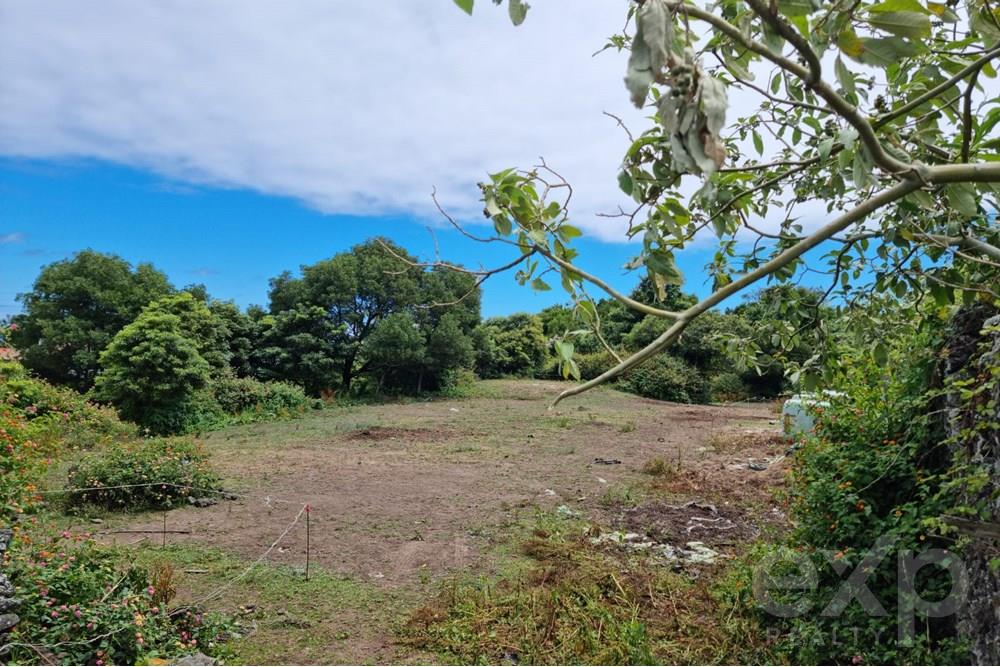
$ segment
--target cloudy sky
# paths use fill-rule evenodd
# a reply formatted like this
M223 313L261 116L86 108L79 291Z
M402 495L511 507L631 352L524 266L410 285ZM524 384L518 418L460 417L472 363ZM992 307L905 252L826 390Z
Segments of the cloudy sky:
M356 2L341 0L187 0L74 2L70 0L0 0L0 259L0 314L11 311L14 294L27 288L41 265L86 246L116 252L133 261L149 260L166 269L176 283L205 282L221 298L263 302L267 277L332 254L374 233L394 234L423 254L434 247L424 225L440 225L428 194L436 186L443 204L459 217L481 223L476 182L495 169L535 164L541 155L575 185L574 221L589 234L589 264L626 284L619 266L632 254L615 222L594 216L625 203L614 179L627 137L603 111L619 115L636 129L646 122L629 104L621 81L626 57L612 50L592 56L624 22L626 0L536 1L522 27L511 27L504 10L482 0L471 18L447 0ZM439 228L440 241L470 265L498 258L494 249L468 249ZM517 292L491 286L487 291L487 312L516 310Z

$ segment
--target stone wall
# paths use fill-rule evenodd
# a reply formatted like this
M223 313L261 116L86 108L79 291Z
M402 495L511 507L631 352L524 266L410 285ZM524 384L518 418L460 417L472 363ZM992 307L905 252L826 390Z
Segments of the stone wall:
M0 647L2 647L9 632L20 620L19 616L15 613L21 603L14 596L14 587L6 574L0 571ZM9 546L13 534L12 530L5 528L0 530L0 565L3 561L3 557ZM0 651L0 660L3 656L3 651Z
M996 380L992 389L970 401L963 401L956 391L946 395L944 434L953 442L953 459L968 461L988 471L989 481L984 488L960 500L964 504L976 505L984 503L990 514L985 520L967 523L961 529L973 539L962 555L970 578L968 602L958 615L958 631L971 643L972 659L975 664L1000 665L1000 574L990 566L990 561L1000 557L1000 534L996 533L1000 517L1000 430L994 426L983 428L984 423L1000 424L1000 376L994 376L1000 366L1000 315L994 310L983 307L974 307L961 310L952 321L942 361L944 380L971 380L981 386L993 376ZM964 428L973 434L969 437L958 437Z

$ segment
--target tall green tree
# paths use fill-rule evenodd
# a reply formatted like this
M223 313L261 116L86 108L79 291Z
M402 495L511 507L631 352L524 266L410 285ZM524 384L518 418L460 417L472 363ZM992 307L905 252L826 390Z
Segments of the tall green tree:
M206 304L205 300L186 291L162 298L150 303L142 313L175 315L178 319L181 333L195 345L202 358L210 364L214 375L220 375L228 368L231 355L229 347L229 332L225 321L214 313Z
M345 340L337 358L341 387L350 389L353 378L366 370L364 361L359 355L365 341L385 317L409 309L420 300L422 272L416 260L400 247L385 239L374 239L353 247L350 251L302 268L301 279L284 274L273 280L270 296L272 314L293 308L317 308L322 310L324 320L344 334Z
M24 365L47 380L85 390L91 386L99 368L99 355L120 330L135 319L150 302L174 291L165 275L149 264L131 265L120 257L85 249L69 259L44 266L29 292L17 296L25 311L13 318L14 327L10 335L10 343L19 350Z
M208 304L208 308L217 320L223 324L226 334L226 346L228 350L230 367L235 375L239 377L252 377L255 372L254 354L261 341L261 330L259 319L251 315L251 310L245 313L232 301L211 300Z
M476 371L481 377L490 378L509 376L532 376L544 363L548 349L548 341L544 334L543 324L539 316L520 313L504 317L494 317L483 322L475 333L476 347Z
M196 391L206 386L212 376L212 366L200 354L197 343L185 334L182 318L161 309L147 309L138 319L120 330L100 356L102 370L96 378L94 394L97 399L114 405L123 418L136 422L158 433L172 433L182 431L188 416L189 403Z
M397 312L382 318L375 327L365 343L364 353L367 372L373 379L379 392L387 388L398 390L421 390L426 362L426 336L409 312Z
M301 385L313 396L337 386L350 342L343 325L335 325L329 318L326 310L317 306L299 305L275 314L263 316L258 323L260 330L260 344L253 357L254 372L260 379L290 381Z

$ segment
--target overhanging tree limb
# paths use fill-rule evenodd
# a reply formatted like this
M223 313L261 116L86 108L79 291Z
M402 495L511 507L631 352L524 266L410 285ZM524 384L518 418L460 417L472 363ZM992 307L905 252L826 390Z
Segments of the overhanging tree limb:
M877 118L872 124L876 130L895 119L908 113L928 101L936 97L953 86L958 82L980 69L991 60L1000 55L1000 43L998 43L977 60L961 70L947 80L907 103Z
M613 298L627 306L645 314L675 320L679 319L683 314L653 307L635 300L617 291L600 278L580 269L569 262L559 257L543 246L535 244L534 250L562 268L597 286Z
M883 207L899 199L920 187L918 182L911 180L902 182L875 195L783 252L757 269L730 283L683 312L677 321L653 342L596 378L560 393L553 402L553 406L566 398L582 393L616 377L663 350L677 339L692 320L722 301L761 279L788 265L813 248Z
M807 252L873 213L922 187L921 179L911 177L871 197L854 208L781 253L755 270L717 290L708 297L681 313L679 319L653 342L596 378L562 392L553 402L553 406L564 399L584 392L618 376L661 351L677 340L684 330L693 319L759 280L787 266ZM921 171L921 178L928 183L977 182L1000 182L1000 163L977 163L928 167Z

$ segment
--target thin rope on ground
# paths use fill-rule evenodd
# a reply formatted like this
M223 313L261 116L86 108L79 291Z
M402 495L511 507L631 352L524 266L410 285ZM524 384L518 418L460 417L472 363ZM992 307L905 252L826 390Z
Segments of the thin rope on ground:
M208 595L193 603L195 606L203 604L218 597L236 583L245 577L269 555L300 520L310 506L307 504L303 504L300 510L292 521L272 544L253 562L239 574L228 581Z

